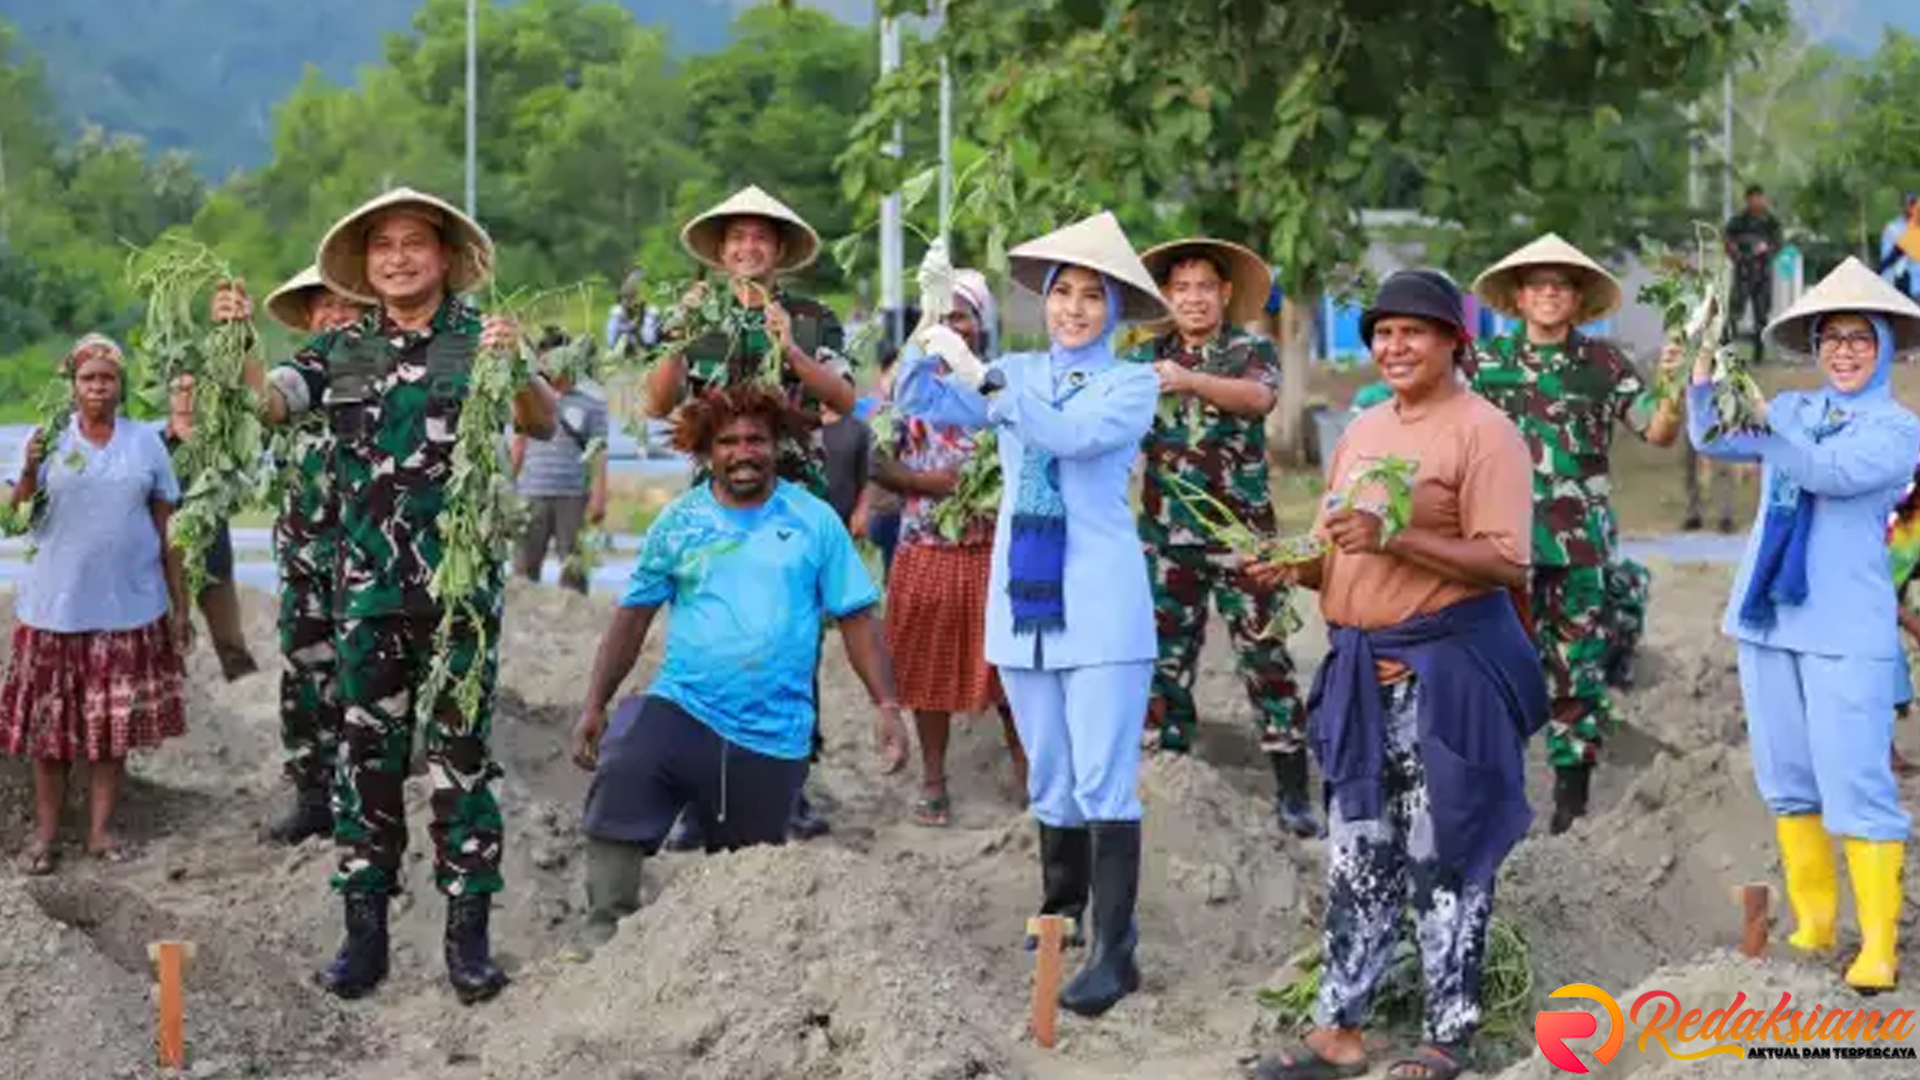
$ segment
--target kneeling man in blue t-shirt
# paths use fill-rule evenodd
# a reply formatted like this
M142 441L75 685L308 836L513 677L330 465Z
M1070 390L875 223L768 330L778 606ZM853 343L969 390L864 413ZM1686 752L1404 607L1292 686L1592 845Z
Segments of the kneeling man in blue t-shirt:
M683 806L696 815L709 852L785 841L790 808L804 778L817 714L813 683L823 615L839 622L849 660L878 707L875 732L889 773L904 764L908 739L893 697L892 672L875 610L880 597L847 531L829 504L775 476L775 448L794 420L783 398L761 387L742 386L708 395L683 407L675 431L676 446L707 466L712 478L669 504L648 530L628 589L598 649L584 712L575 733L574 760L594 774L586 805L589 922L604 932L637 908L643 859L657 852ZM664 658L646 695L625 699L609 719L607 707L634 665L658 610L672 605Z

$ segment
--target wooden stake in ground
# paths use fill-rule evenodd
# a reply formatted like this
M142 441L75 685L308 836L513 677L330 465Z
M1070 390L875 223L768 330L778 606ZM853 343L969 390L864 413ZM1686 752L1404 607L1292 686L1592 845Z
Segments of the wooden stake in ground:
M1772 921L1769 913L1771 889L1767 884L1747 884L1738 887L1735 891L1742 909L1743 927L1741 953L1750 958L1758 958L1764 956L1767 950Z
M1065 940L1071 930L1072 920L1060 915L1044 915L1029 919L1026 932L1037 940L1036 967L1031 1023L1036 1041L1042 1048L1053 1048L1056 1040L1056 1025L1062 970L1062 956Z
M164 1068L185 1069L184 998L183 974L186 965L192 958L196 947L190 942L164 941L148 945L149 957L156 963L159 988L159 1024L157 1039L159 1064Z

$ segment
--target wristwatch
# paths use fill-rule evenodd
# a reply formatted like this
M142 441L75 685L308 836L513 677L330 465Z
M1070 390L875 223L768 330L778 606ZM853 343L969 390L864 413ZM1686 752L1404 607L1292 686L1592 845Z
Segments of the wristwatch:
M978 392L985 396L991 396L1006 387L1007 383L1004 371L998 367L990 367L977 386Z

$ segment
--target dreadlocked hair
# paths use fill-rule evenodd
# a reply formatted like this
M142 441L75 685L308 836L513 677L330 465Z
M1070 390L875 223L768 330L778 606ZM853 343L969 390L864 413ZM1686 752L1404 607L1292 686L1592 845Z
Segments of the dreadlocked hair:
M738 420L751 419L765 424L776 442L799 437L809 429L806 418L792 407L783 395L769 388L749 383L728 388L711 390L682 405L676 414L672 436L673 446L677 451L703 461L710 456L714 440L719 432Z

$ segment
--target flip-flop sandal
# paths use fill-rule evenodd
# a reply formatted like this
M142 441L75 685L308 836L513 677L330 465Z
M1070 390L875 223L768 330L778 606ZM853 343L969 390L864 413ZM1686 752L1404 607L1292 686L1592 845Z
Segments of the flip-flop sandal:
M1426 1044L1418 1047L1407 1057L1393 1063L1386 1072L1390 1080L1453 1080L1467 1070L1468 1064L1454 1049L1433 1044Z
M930 827L947 827L950 823L951 797L945 793L935 796L924 796L917 801L914 812L916 823Z
M19 863L20 872L28 876L48 876L56 870L58 865L58 857L52 846L30 849L21 856Z
M138 859L143 853L138 846L119 841L114 841L104 848L89 848L87 853L89 857L109 864L123 864Z
M1344 1080L1365 1075L1370 1068L1366 1059L1351 1063L1334 1062L1322 1056L1307 1043L1302 1041L1285 1047L1275 1055L1263 1058L1256 1065L1252 1074L1255 1080Z

